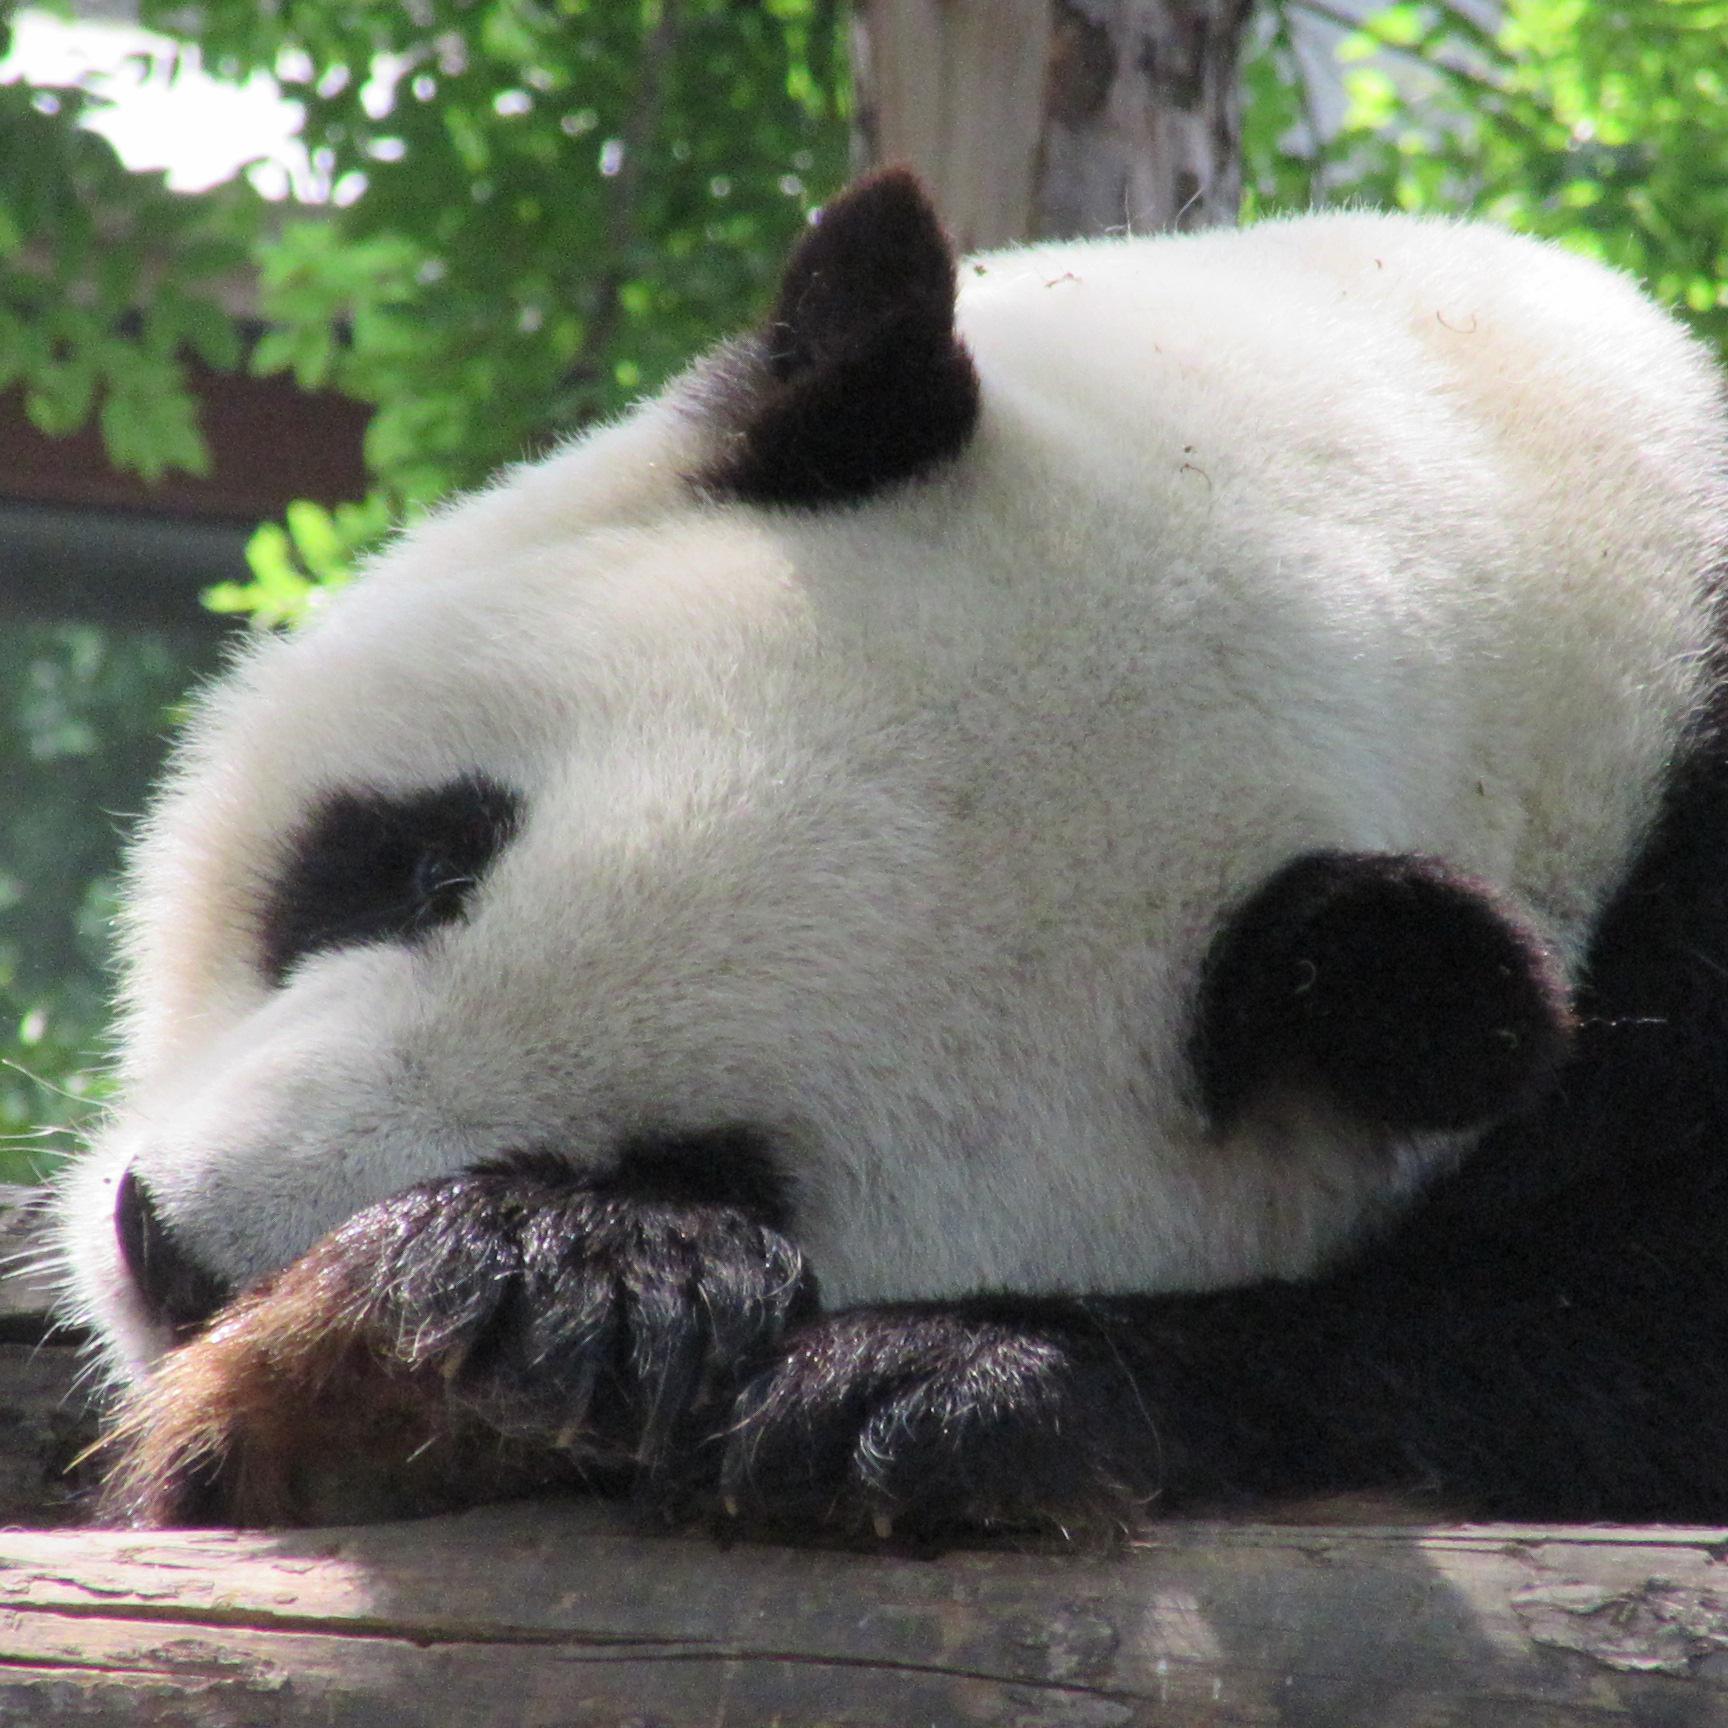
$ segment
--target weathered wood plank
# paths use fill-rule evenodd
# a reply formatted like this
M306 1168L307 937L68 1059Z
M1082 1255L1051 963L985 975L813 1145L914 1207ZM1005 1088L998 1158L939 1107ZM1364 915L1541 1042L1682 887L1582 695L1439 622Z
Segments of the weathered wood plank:
M1608 1723L1712 1724L1728 1720L1728 1532L1525 1528L1333 1530L1174 1523L1117 1552L980 1548L927 1559L641 1534L605 1508L561 1501L367 1529L260 1534L0 1533L0 1722L220 1724L654 1724L666 1728L727 1723L1112 1725L1314 1724L1317 1728Z
M42 1190L0 1182L0 1338L41 1337L53 1296L52 1287L41 1269L42 1242L46 1197Z
M74 1389L79 1360L71 1348L0 1343L0 1524L55 1525L77 1522L81 1516L78 1491L88 1478L72 1469L74 1461L96 1436L95 1418Z
M94 1416L77 1390L80 1361L71 1332L54 1333L50 1318L52 1287L39 1268L43 1194L38 1190L0 1183L0 1524L54 1525L75 1522L80 1516L80 1478L69 1467L95 1436Z

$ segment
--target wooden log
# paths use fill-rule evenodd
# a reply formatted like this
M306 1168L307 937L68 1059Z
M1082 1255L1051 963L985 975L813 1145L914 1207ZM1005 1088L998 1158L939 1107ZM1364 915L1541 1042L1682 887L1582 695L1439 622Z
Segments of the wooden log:
M90 1475L75 1468L75 1461L96 1436L95 1415L79 1391L80 1363L76 1335L69 1329L56 1329L51 1320L52 1287L40 1270L44 1195L35 1190L0 1183L0 1524L57 1525L79 1521Z
M75 1389L79 1361L73 1348L0 1343L0 1524L60 1525L78 1522L91 1480L89 1472L78 1468L75 1462L96 1437L95 1416Z
M1241 50L1251 7L1248 0L1054 0L1056 20L1038 192L1038 233L1051 235L1092 234L1123 229L1140 234L1235 223L1241 196Z
M0 1338L34 1340L44 1334L52 1301L52 1287L41 1270L47 1198L46 1191L0 1182Z
M273 1534L0 1533L0 1721L38 1724L273 1725L578 1725L971 1724L1185 1728L1281 1723L1370 1728L1449 1724L1710 1723L1728 1720L1728 1587L1720 1583L1728 1533L1711 1531L1507 1527L1326 1530L1174 1522L1115 1552L991 1546L924 1558L641 1534L603 1506L562 1502L516 1505L414 1524Z

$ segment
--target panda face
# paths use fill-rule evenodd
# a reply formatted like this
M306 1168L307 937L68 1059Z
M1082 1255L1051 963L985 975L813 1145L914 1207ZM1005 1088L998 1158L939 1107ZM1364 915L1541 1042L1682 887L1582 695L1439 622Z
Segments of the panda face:
M1215 1278L1277 1254L1266 1206L1207 1201L1246 1220L1235 1240L1205 1240L1146 1177L1157 1165L1204 1191L1268 1184L1264 1162L1211 1145L1183 1072L1180 1030L1209 908L1195 906L1160 953L1152 920L1129 949L1089 925L1088 901L1106 895L1128 920L1149 903L1138 879L1074 830L1130 790L1083 760L1085 714L1059 742L1018 707L1038 670L981 610L891 625L828 602L802 571L847 562L873 582L865 525L742 521L693 504L685 521L603 534L588 557L494 556L485 575L428 607L455 518L427 529L354 597L291 643L267 643L210 696L140 850L132 906L135 974L126 1107L74 1175L75 1266L127 1369L144 1366L167 1339L133 1295L112 1222L125 1172L144 1184L174 1241L231 1290L273 1271L359 1207L421 1180L514 1152L552 1150L599 1174L663 1142L759 1145L834 1299L1059 1279ZM1074 1206L1116 1223L1051 1252L1047 1219ZM1369 1197L1385 1171L1343 1154L1336 1166ZM976 752L1000 728L1015 768L1005 775ZM1283 1237L1299 1260L1315 1251L1299 1224Z
M1273 1062L1265 1085L1210 1090L1195 1042L1221 929L1294 859L1326 853L1438 857L1484 885L1563 983L1648 822L1662 765L1693 701L1706 622L1696 575L1714 527L1660 460L1710 424L1706 386L1519 481L1526 446L1593 405L1502 277L1613 299L1619 287L1518 242L1358 217L1190 241L1033 250L978 262L954 325L952 261L920 217L857 210L810 241L764 342L728 352L628 418L419 527L297 637L257 645L205 699L138 848L129 894L122 1106L64 1185L60 1214L73 1310L94 1324L117 1377L142 1374L175 1334L134 1276L141 1239L225 1293L267 1277L357 1210L413 1183L516 1153L552 1153L598 1178L658 1157L774 1208L837 1303L974 1290L1186 1289L1311 1268L1468 1142L1468 1123L1391 1122ZM1233 1067L1257 1072L1258 1022L1228 1006ZM1635 326L1669 375L1679 340L1655 320ZM1341 332L1340 282L1374 304ZM1274 321L1259 309L1269 269L1288 283ZM883 247L913 264L870 273Z

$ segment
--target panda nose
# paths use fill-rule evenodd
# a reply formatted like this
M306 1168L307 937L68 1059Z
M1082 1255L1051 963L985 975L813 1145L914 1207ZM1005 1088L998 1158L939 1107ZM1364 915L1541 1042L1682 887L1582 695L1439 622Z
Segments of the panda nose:
M163 1220L143 1180L130 1167L120 1179L115 1208L115 1228L124 1265L156 1318L179 1335L189 1335L211 1317L233 1293L227 1282L198 1262L175 1237Z

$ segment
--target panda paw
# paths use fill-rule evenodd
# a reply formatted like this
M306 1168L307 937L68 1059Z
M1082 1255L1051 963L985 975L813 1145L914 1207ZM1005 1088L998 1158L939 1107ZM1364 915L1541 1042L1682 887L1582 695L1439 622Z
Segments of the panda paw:
M549 1158L431 1181L359 1213L273 1280L230 1306L203 1335L172 1353L112 1424L102 1516L136 1526L340 1522L440 1509L563 1482L630 1490L649 1502L675 1500L683 1473L765 1352L816 1304L815 1283L796 1247L752 1214L730 1207L633 1198L586 1189Z
M719 1485L725 1512L734 1519L788 1531L821 1526L849 1533L918 1538L995 1527L1112 1531L1129 1527L1159 1490L1160 1446L1152 1416L1118 1355L1086 1326L1016 1312L1012 1303L983 1301L956 1305L864 1308L822 1317L787 1338L774 1363L743 1390L725 1443Z

